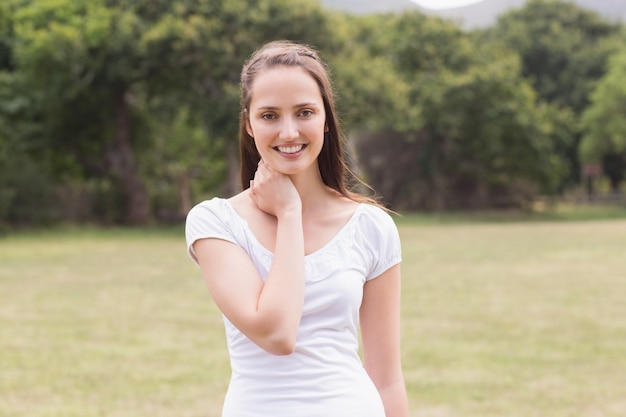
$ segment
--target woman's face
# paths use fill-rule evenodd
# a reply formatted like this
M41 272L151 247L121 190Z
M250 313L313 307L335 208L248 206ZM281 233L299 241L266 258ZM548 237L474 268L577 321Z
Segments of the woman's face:
M251 89L251 99L246 127L249 135L253 137L262 160L272 168L286 175L295 175L318 169L317 158L323 146L326 118L322 96L315 80L304 70L299 67L279 66L259 73L254 80Z

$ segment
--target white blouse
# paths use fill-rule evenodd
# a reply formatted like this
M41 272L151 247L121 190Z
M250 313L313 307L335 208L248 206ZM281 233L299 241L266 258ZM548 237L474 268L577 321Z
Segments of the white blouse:
M359 311L365 282L378 276L401 261L401 247L397 229L391 217L379 207L361 203L354 213L333 239L320 249L305 257L305 293L304 306L294 353L282 356L272 355L259 347L242 333L224 316L224 322L231 361L232 375L223 407L223 417L385 417L385 412L379 394L363 367L358 352ZM274 255L260 244L244 219L240 217L228 200L214 197L197 205L188 214L186 224L186 237L189 256L197 263L192 244L198 239L215 238L226 240L240 246L248 254L263 280L267 277Z

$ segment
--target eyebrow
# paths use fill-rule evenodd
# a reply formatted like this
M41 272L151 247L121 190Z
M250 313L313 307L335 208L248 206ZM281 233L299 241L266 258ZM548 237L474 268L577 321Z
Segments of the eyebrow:
M313 107L320 107L318 103L312 102L306 102L304 103L297 104L293 106L292 107L292 108ZM279 110L280 108L276 106L267 105L265 106L260 106L256 108L259 110Z

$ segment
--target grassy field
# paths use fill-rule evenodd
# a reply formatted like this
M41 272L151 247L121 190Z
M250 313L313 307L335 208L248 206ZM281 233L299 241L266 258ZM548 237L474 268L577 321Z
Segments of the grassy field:
M626 413L626 219L601 220L495 221L456 218L450 221L408 216L398 219L403 245L403 361L413 417L623 417ZM24 234L0 238L0 417L218 417L229 370L221 320L196 269L185 253L182 228L163 230L75 230Z

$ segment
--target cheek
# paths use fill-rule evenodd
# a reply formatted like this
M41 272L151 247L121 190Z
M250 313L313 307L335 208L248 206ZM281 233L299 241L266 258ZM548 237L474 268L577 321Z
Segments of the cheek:
M326 139L326 131L325 124L322 124L316 128L316 134L320 139L321 142L324 142Z
M252 139L257 152L262 159L272 151L269 147L271 141L266 139L264 135L258 131L255 131L255 137Z
M271 134L267 127L257 123L252 122L249 126L248 132L255 142L260 144L264 141L267 141L267 139Z

